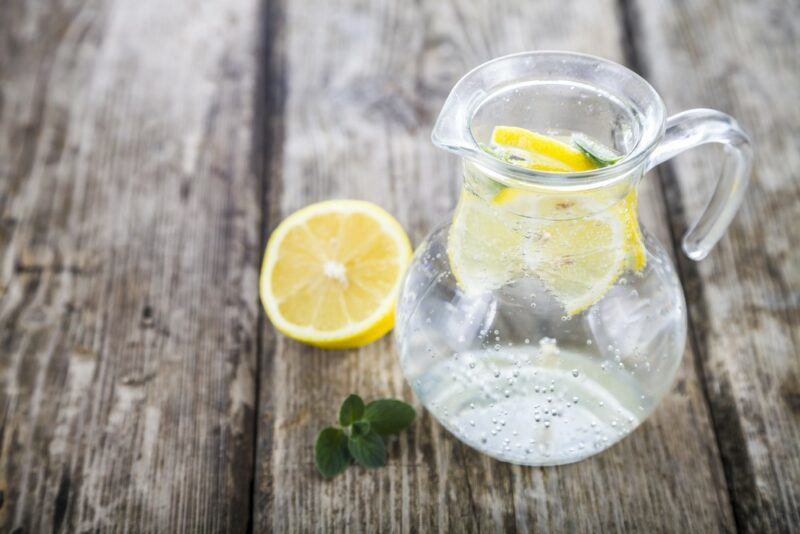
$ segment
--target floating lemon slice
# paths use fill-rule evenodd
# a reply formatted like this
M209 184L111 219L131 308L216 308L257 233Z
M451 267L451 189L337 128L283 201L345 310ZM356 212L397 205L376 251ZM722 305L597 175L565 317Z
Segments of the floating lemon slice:
M634 189L622 198L620 188L571 192L529 184L525 189L505 188L496 193L489 203L465 190L457 208L449 235L448 254L456 280L463 289L470 291L493 290L526 273L534 274L561 303L568 315L578 314L600 300L626 269L639 271L646 266L646 254L637 218L637 195ZM598 168L597 160L586 155L587 150L573 147L556 139L517 127L498 126L493 130L492 143L501 150L509 150L514 156L512 164L543 170L583 171Z
M622 203L616 205L614 209L620 219L624 221L626 237L626 246L628 254L628 268L635 272L641 272L646 265L647 260L643 237L638 220L638 198L637 191L634 189L627 195Z
M412 252L408 237L397 221L383 209L369 202L350 200L332 200L307 206L286 218L271 235L265 251L260 278L260 297L267 314L276 328L293 339L324 348L347 348L360 346L380 338L393 327L395 303L402 277Z
M573 172L591 170L597 168L597 164L582 151L552 137L536 133L520 127L504 126L498 126L493 129L492 144L524 150L529 154L530 163L524 166L535 169L556 172Z
M513 221L505 218L502 210L496 208L467 189L463 189L448 235L447 251L452 271L459 286L464 290L470 293L489 291L500 287L519 274L522 267L521 247L523 236L513 230Z
M624 228L615 217L595 218L555 221L544 225L539 229L531 243L531 253L527 255L531 270L542 280L547 288L562 304L569 316L580 313L602 298L624 270L627 257L624 247Z
M639 272L646 265L646 255L636 214L636 190L631 191L623 200L609 205L611 201L602 197L602 192L559 194L529 191L508 188L499 192L493 199L493 204L529 218L530 236L524 255L528 269L543 281L548 290L560 301L570 316L581 312L599 300L626 268Z

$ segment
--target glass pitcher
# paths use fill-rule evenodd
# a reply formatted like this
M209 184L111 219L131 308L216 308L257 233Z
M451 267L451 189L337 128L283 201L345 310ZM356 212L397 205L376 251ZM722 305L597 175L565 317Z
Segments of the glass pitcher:
M720 143L726 148L720 179L704 213L683 239L683 250L693 260L703 259L723 234L741 202L751 171L752 153L749 138L732 118L714 110L696 109L667 118L662 99L644 79L622 66L596 57L564 52L529 52L502 57L475 68L456 84L444 105L431 136L435 144L462 157L464 178L460 200L451 221L433 230L415 252L398 300L395 334L403 372L424 406L454 435L476 449L501 460L528 465L556 465L578 461L606 449L639 426L670 387L685 348L686 310L682 288L668 252L637 223L636 188L647 170L685 150L706 143ZM485 149L496 125L519 127L552 135L580 132L622 155L614 165L581 172L557 173L527 169L490 155Z

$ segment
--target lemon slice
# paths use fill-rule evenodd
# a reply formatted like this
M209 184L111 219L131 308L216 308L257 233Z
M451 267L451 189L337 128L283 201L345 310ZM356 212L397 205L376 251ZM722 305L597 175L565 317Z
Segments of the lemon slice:
M532 238L529 253L525 255L531 270L543 281L546 287L562 305L569 316L580 313L601 299L622 273L627 264L625 227L619 219L610 215L555 221L541 225Z
M562 193L526 191L508 188L499 192L491 203L528 218L530 243L525 245L525 258L528 269L544 282L545 286L562 304L570 316L581 312L599 300L614 283L625 269L639 271L646 265L646 255L638 222L636 208L637 200L636 191L632 190L624 199L609 206L613 201L604 197L603 192Z
M593 201L591 194L585 193L576 193L568 194L552 190L522 190L509 187L498 192L492 200L492 203L514 214L526 217L552 220L571 219L588 216L603 209L602 203Z
M469 293L489 291L499 288L519 274L523 263L521 252L522 235L513 230L513 221L505 217L503 212L465 188L459 200L448 235L447 251L451 269L460 288Z
M496 289L525 273L535 275L563 306L568 316L578 314L600 300L626 269L640 271L646 265L646 255L637 218L637 191L632 190L623 197L627 183L618 187L586 191L567 191L531 184L524 189L505 188L494 194L490 203L465 190L458 205L449 236L448 251L452 270L459 285L469 291L484 291ZM512 164L548 171L571 172L595 169L599 164L581 150L554 138L516 127L497 126L492 135L493 153L507 152L513 157Z
M624 221L626 236L626 247L628 255L628 268L635 272L641 272L646 265L647 260L643 237L640 226L638 222L638 197L637 192L634 188L626 197L623 202L614 207L619 218Z
M350 200L333 200L310 205L290 215L272 233L265 251L260 278L260 297L266 312L276 329L293 339L324 348L347 348L360 346L380 338L392 328L394 323L394 306L402 277L412 252L408 237L397 221L383 209L369 202Z
M492 144L511 147L527 151L532 161L525 166L535 169L556 172L572 172L590 170L597 168L596 164L580 150L549 136L539 134L523 128L510 126L496 126L492 134Z

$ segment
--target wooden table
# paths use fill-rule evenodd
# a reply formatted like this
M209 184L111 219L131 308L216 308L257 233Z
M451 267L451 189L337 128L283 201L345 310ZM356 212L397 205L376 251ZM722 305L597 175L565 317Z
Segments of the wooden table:
M161 531L569 531L788 532L800 528L800 24L800 7L791 0L683 1L608 0L510 1L231 0L212 2L185 0L7 0L0 8L0 532ZM418 242L453 206L459 183L456 160L431 146L429 131L446 94L462 73L491 57L528 49L572 49L623 61L653 82L672 112L706 105L737 116L757 143L757 163L746 201L729 232L708 259L697 264L675 254L691 315L689 342L677 382L653 416L626 440L590 460L559 468L524 468L494 461L457 442L427 414L391 445L389 466L372 472L357 468L326 482L313 471L312 450L316 431L334 420L337 405L349 392L414 399L400 372L390 337L359 350L326 353L275 335L258 303L257 282L261 253L270 231L287 214L313 201L337 197L368 198L393 212ZM717 161L702 149L660 168L645 183L640 216L661 241L672 248L709 197Z

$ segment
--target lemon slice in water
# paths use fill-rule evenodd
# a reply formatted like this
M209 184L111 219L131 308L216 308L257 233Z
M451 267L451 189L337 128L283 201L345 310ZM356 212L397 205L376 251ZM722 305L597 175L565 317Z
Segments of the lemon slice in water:
M541 225L531 240L529 252L525 255L531 270L544 282L545 286L563 306L568 315L572 316L585 310L599 300L616 281L626 266L625 231L624 225L613 215L555 221Z
M629 192L624 199L615 202L602 197L602 192L555 194L550 191L540 192L508 188L498 192L492 203L527 219L531 238L525 246L525 261L529 270L542 280L547 288L563 305L568 315L580 313L600 299L626 268L638 272L646 265L646 255L636 214L636 190Z
M464 290L470 293L489 291L500 287L518 275L522 268L521 245L523 236L513 229L513 220L505 217L503 212L465 188L457 205L448 236L447 251L452 271L459 286Z
M573 172L590 170L597 168L597 164L582 151L566 143L560 141L550 136L540 134L520 127L504 126L498 126L493 129L492 144L524 150L529 154L530 162L527 166L534 169L555 172Z
M637 195L633 189L622 199L616 190L593 190L580 192L564 192L552 187L529 185L526 189L506 188L499 191L489 203L465 190L459 203L449 235L448 252L452 269L460 286L468 290L481 291L496 289L526 272L536 275L563 306L568 316L578 314L600 300L626 269L640 271L646 265L646 254L637 218ZM493 130L492 142L494 146L513 149L515 154L524 153L523 159L516 158L515 164L541 170L583 171L597 168L598 164L583 151L551 137L515 127L498 126Z

